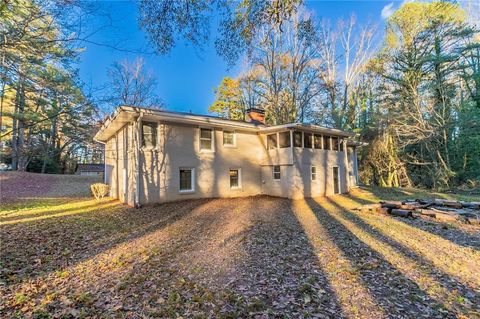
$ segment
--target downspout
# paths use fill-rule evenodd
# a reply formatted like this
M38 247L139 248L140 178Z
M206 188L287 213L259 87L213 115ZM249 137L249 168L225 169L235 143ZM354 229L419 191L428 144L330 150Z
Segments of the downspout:
M107 169L106 162L106 151L107 143L105 142L99 141L94 138L93 137L93 141L97 143L102 144L104 147L103 157L104 163L104 169L103 180L104 184L107 184L106 173L106 167Z
M143 114L141 112L140 115L137 119L135 127L136 131L135 133L136 143L136 149L135 147L136 155L136 160L137 172L136 176L135 195L135 201L134 203L136 208L140 208L141 206L139 196L140 198L140 190L139 190L141 170L140 151L140 132Z
M344 157L345 172L346 174L345 179L346 177L346 189L347 193L349 192L350 188L350 183L349 170L348 155L347 140L345 139L341 142L343 143Z

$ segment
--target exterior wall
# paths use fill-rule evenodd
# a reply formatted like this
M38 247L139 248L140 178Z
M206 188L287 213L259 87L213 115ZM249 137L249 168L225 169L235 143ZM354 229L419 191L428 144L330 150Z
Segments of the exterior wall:
M293 198L312 197L334 195L333 176L333 167L339 167L339 174L340 192L343 193L347 192L344 158L345 152L315 149L292 148L293 165L281 165L281 180L273 180L273 165L262 166L262 173L263 193L274 196ZM316 166L316 179L311 181L311 166Z
M117 182L118 178L117 173L117 166L116 135L115 135L106 142L105 149L105 181L110 187L110 197L118 199L117 186Z
M295 171L292 195L293 198L306 197L326 196L334 194L334 186L333 167L338 167L339 173L340 193L347 192L346 182L345 180L346 176L344 160L345 152L328 150L294 148L294 151ZM316 179L311 181L311 166L316 166Z
M157 128L158 139L158 147L154 149L141 149L141 176L140 203L159 202L192 198L217 197L233 197L257 195L261 193L261 172L260 161L263 157L265 152L258 135L254 133L236 131L236 147L227 147L223 145L223 130L218 128L214 128L213 151L200 151L199 142L200 129L198 127L168 123L161 123ZM195 191L191 193L179 193L179 168L195 168ZM230 189L229 169L241 169L241 187L237 189Z
M280 170L281 176L280 180L273 180L273 166L267 165L269 166L262 166L262 193L271 196L286 197L290 198L291 196L294 174L294 169L295 169L293 165L280 165Z
M133 156L134 152L133 141L133 125L126 125L121 129L106 143L105 152L105 181L110 187L110 196L128 204L133 205L134 203L135 181L135 161Z
M265 135L241 131L236 131L236 146L223 146L223 129L205 126L201 127L214 129L213 151L200 151L200 128L196 126L161 122L157 129L157 148L139 148L136 133L136 123L127 124L116 133L106 144L105 162L106 166L105 179L111 188L111 196L133 206L135 202L137 170L141 170L138 193L140 204L195 198L216 197L236 197L263 194L292 198L323 196L333 194L333 167L339 167L340 193L346 192L345 152L291 147L266 151ZM195 168L195 191L190 193L179 193L179 168ZM229 169L240 169L241 188L230 189ZM356 157L353 151L348 155L351 186L356 185ZM281 165L281 180L273 180L273 165ZM311 181L311 165L316 167L317 180ZM139 165L137 168L137 153Z

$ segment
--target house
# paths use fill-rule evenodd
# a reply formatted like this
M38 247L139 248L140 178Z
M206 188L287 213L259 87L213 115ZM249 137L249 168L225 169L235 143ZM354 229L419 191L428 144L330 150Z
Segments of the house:
M83 176L103 176L104 172L105 166L104 164L93 164L89 163L91 164L78 164L76 165L75 174Z
M357 185L358 177L356 144L349 140L353 133L318 126L296 123L271 126L264 125L264 110L247 109L246 121L238 121L209 116L122 106L106 121L95 136L96 141L105 144L105 182L111 186L111 196L131 205L136 205L194 198L248 196L262 194L292 198L321 196L345 192Z

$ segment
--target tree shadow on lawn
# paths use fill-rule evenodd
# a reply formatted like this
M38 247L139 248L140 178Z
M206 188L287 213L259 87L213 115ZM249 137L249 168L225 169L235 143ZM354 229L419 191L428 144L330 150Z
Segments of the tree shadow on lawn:
M263 201L257 203L252 209L252 225L240 235L245 256L237 268L238 275L234 283L229 286L237 294L244 297L247 302L246 312L241 312L237 314L247 316L251 313L265 314L271 317L280 317L284 315L295 318L307 317L313 315L323 318L335 317L340 318L345 317L342 304L338 297L318 260L319 257L298 219L291 211L291 200L278 198L266 197Z
M133 241L129 241L102 256L96 256L94 261L73 268L62 282L49 281L50 288L43 289L41 294L48 297L50 289L62 289L62 297L72 302L71 306L88 316L109 316L133 313L150 317L174 317L180 315L187 317L252 317L256 314L272 317L292 316L297 318L315 314L322 318L345 317L338 301L318 262L318 258L301 226L291 211L289 200L262 196L250 198L214 200L197 209L188 216ZM52 300L44 307L47 312L61 314L68 310L61 300ZM84 275L83 268L89 268Z
M460 225L466 227L475 227L478 231L473 234L463 229L459 228L459 226L454 223L446 223L433 220L426 220L422 218L413 219L395 218L399 221L411 226L416 227L422 230L441 237L463 247L468 247L480 251L480 226ZM349 193L348 197L357 202L359 207L364 204L377 203L379 201L365 199ZM397 199L399 200L406 199L402 197Z
M350 222L362 232L373 238L388 249L392 248L395 253L390 255L394 257L397 253L404 260L406 260L412 264L419 273L418 278L425 283L430 280L433 283L430 289L433 290L435 285L442 288L446 294L440 297L448 299L452 306L466 312L472 310L464 307L462 300L467 299L475 305L480 305L480 296L475 290L451 275L446 273L440 269L430 261L404 244L392 238L388 235L380 231L377 227L373 227L367 223L358 215L349 211L348 208L340 204L341 200L336 200L333 198L328 198L325 200L339 210L339 215ZM387 216L378 216L378 218L392 218ZM474 270L464 266L463 269ZM458 261L461 265L463 261ZM440 293L439 288L436 293ZM426 280L422 280L423 276Z
M393 265L384 258L378 252L374 250L362 241L334 217L334 212L327 212L325 207L311 198L307 198L306 202L317 218L320 223L327 231L332 240L353 265L359 276L378 305L384 309L389 315L409 316L414 317L418 314L445 308L443 304L434 300L413 281L405 276Z
M84 214L80 213L71 215L66 211L67 216L49 217L36 221L0 226L0 240L2 244L1 257L3 264L0 270L0 279L8 285L17 283L40 276L45 276L52 272L59 271L67 267L74 265L126 241L132 240L153 231L158 230L180 219L188 216L192 210L205 204L208 200L195 200L197 201L177 202L160 205L148 206L140 209L136 209L119 204L105 207L95 208ZM57 214L64 213L60 210Z
M289 209L289 200L261 196L251 198L222 200L220 207L214 207L203 214L193 216L188 222L196 226L189 231L184 229L178 235L176 246L164 246L161 250L162 257L152 259L131 271L126 277L138 278L144 295L148 296L148 306L143 305L141 311L150 311L146 314L170 317L178 314L187 317L195 316L234 317L251 317L256 314L271 317L279 317L283 316L302 317L315 313L327 317L343 317L342 310L335 295L318 264L318 260L301 227ZM142 298L128 298L129 308L142 303ZM137 275L149 273L149 284L145 286L143 278ZM164 301L158 305L159 298ZM124 295L133 295L130 291Z

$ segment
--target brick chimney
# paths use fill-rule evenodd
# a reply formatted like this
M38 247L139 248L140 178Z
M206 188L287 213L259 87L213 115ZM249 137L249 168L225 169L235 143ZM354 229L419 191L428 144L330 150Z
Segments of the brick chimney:
M250 108L246 110L246 121L255 124L265 124L265 112L263 109L255 108Z

